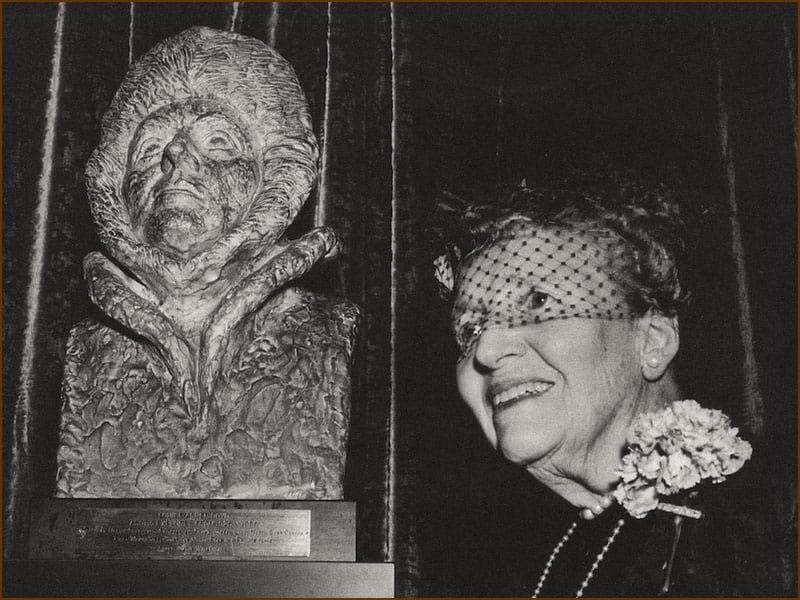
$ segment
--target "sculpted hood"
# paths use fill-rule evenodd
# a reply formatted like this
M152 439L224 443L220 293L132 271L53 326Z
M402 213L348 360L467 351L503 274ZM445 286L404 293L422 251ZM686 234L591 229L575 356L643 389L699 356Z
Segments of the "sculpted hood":
M317 171L318 148L305 97L291 65L274 50L257 39L202 27L194 27L161 42L148 51L127 73L102 121L101 140L86 167L88 197L100 239L113 258L145 280L184 281L202 277L205 282L214 281L227 261L243 246L274 243L293 220L313 186ZM139 125L147 116L163 107L191 99L209 99L234 108L245 125L252 128L262 166L263 177L259 191L240 223L205 252L185 260L171 258L136 237L122 192L130 144Z

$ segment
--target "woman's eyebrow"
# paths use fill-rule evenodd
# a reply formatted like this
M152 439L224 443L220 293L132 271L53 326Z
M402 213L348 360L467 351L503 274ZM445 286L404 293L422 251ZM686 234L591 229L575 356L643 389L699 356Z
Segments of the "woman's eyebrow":
M526 288L526 292L534 291L541 285L548 285L548 281L549 277L537 276L529 272L520 271L516 271L503 278L505 284L501 286L503 288L511 286L515 284L515 289Z
M489 309L486 303L485 297L488 293L483 293L479 295L473 294L468 294L466 298L462 299L459 303L462 309L458 319L462 318L471 311L476 311L485 312Z

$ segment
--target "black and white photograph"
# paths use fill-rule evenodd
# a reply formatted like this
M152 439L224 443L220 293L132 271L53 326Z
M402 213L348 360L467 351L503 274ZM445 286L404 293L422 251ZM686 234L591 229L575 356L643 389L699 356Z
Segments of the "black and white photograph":
M797 3L2 2L2 233L3 597L797 597L797 23Z

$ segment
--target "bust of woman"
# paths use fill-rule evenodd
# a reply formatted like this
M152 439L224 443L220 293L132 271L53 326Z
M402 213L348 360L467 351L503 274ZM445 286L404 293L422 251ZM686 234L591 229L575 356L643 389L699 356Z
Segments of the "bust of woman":
M290 242L284 234L314 185L318 152L307 104L290 64L262 42L241 35L195 27L157 44L130 69L104 117L100 142L86 167L87 184L92 213L107 254L93 252L83 261L89 294L105 318L84 320L73 328L67 346L57 484L58 496L89 497L275 498L341 498L349 411L349 369L358 315L355 305L288 285L319 260L335 256L337 244L333 232L322 227Z

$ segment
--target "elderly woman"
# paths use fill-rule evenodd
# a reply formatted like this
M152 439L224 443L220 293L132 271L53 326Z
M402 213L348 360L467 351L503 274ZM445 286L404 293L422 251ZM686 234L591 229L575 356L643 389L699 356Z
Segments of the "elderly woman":
M720 411L704 409L695 401L685 401L675 373L675 359L680 347L679 316L687 297L682 280L685 228L674 195L662 186L645 187L615 175L569 189L518 189L487 219L481 210L471 210L473 248L461 261L455 279L452 325L461 354L456 370L458 389L492 446L574 507L574 519L565 522L559 538L540 540L548 548L528 585L512 595L555 596L615 596L769 594L771 575L765 571L741 585L735 570L753 566L748 555L765 550L753 535L747 542L731 541L730 528L736 510L710 510L714 500L734 494L738 476L716 487L750 458L751 449ZM739 519L737 536L750 525Z

